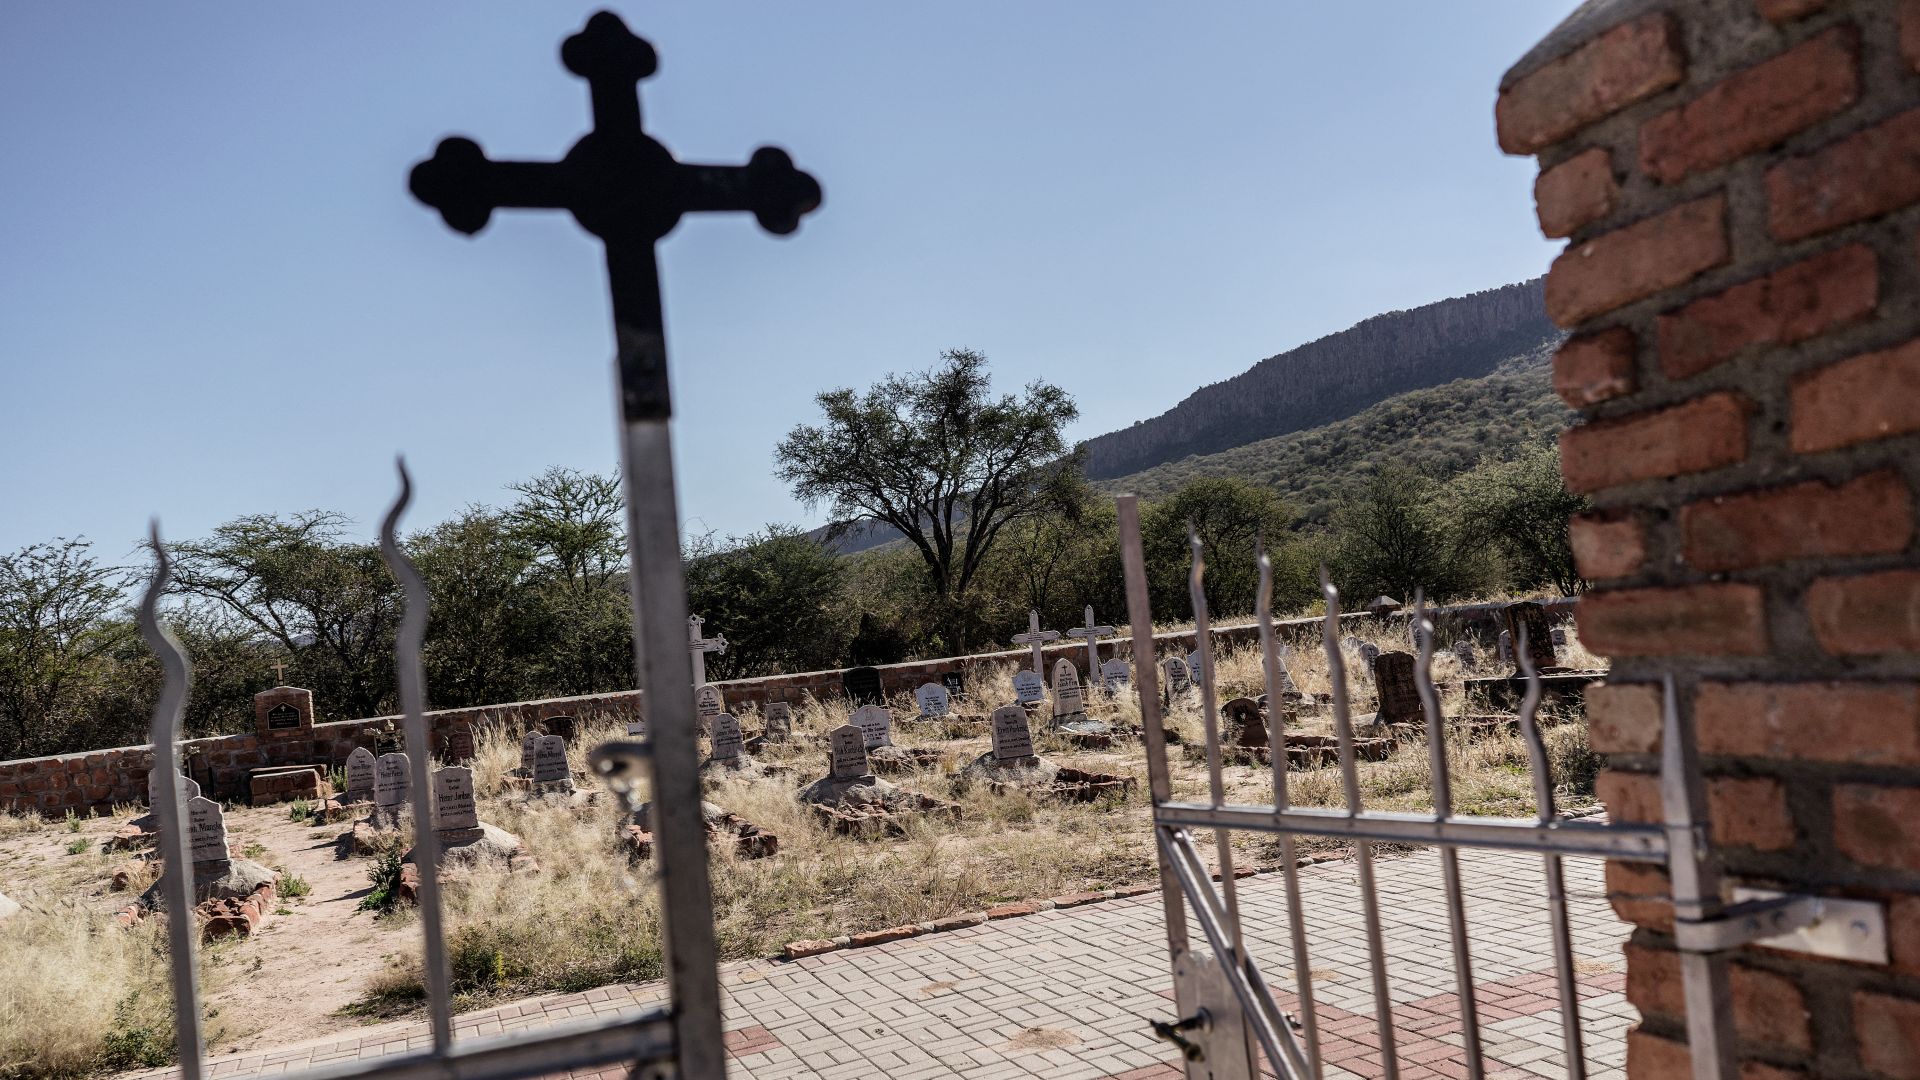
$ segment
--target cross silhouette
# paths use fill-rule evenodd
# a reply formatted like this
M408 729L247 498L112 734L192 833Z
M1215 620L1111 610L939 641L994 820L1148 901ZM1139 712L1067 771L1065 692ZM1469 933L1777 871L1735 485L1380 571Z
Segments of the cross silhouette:
M284 676L284 663L277 662L272 665L276 670L276 685L285 685Z
M1036 610L1030 610L1028 633L1014 635L1011 641L1016 644L1028 644L1032 648L1033 672L1044 680L1046 676L1043 649L1045 643L1057 640L1061 636L1059 631L1041 629L1039 616Z
M602 10L561 46L562 65L588 82L595 126L558 162L490 161L474 140L450 136L410 174L410 191L456 230L471 235L483 229L496 208L566 209L585 230L604 242L611 287L624 415L629 421L667 417L671 413L655 245L689 211L751 211L767 231L785 235L822 202L821 186L778 148L760 147L744 166L683 164L643 130L637 83L655 72L658 58L651 44L631 32L617 15Z
M725 654L728 643L723 634L711 639L704 638L702 634L704 619L697 615L688 615L688 644L693 672L693 680L696 687L705 683L705 654L709 652Z
M1116 635L1116 630L1113 626L1096 624L1093 610L1090 604L1084 608L1084 626L1077 628L1070 628L1067 632L1068 636L1084 639L1089 656L1088 681L1089 685L1103 685L1098 649L1098 639Z

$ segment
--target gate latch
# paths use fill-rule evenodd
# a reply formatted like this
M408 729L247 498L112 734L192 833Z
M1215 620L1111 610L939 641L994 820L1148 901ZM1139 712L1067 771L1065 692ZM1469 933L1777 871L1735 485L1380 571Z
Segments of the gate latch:
M1890 962L1883 904L1874 901L1794 894L1745 887L1734 889L1734 903L1724 908L1718 917L1705 920L1676 919L1674 932L1677 943L1689 952L1715 952L1752 944L1812 955L1883 965Z
M1206 1060L1203 1047L1185 1037L1184 1032L1196 1030L1205 1033L1211 1029L1211 1016L1203 1007L1193 1016L1171 1023L1160 1021L1150 1021L1152 1029L1158 1039L1177 1045L1187 1060L1197 1062Z

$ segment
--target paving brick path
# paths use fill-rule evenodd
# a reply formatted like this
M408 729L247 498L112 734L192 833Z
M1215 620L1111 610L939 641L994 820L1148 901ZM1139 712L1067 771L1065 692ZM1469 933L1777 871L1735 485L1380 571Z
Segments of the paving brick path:
M1179 1078L1173 1048L1154 1040L1147 1021L1174 1018L1160 899L1157 894L1040 914L790 962L748 961L723 969L731 1074L738 1077L1057 1078ZM1462 854L1485 1050L1491 1077L1565 1076L1539 858L1511 854ZM1465 1077L1437 854L1425 852L1377 863L1402 1077ZM1351 863L1327 863L1302 870L1311 960L1329 1078L1381 1076L1359 895ZM1567 876L1588 1063L1595 1077L1621 1077L1624 1033L1635 1015L1623 998L1619 949L1627 931L1605 904L1599 862L1569 859ZM425 1025L403 1022L272 1051L215 1058L211 1078L237 1080L426 1047ZM648 982L547 997L456 1017L456 1038L495 1036L574 1018L657 1005L664 998L661 984ZM1270 874L1240 881L1243 917L1257 957L1275 989L1292 985L1282 877Z

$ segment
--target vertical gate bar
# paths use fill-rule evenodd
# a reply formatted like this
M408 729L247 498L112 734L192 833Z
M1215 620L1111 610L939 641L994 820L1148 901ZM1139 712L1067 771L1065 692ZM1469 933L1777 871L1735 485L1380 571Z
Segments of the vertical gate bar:
M1147 762L1150 799L1155 809L1171 800L1170 779L1166 758L1166 745L1161 711L1152 619L1140 529L1137 497L1129 494L1116 498L1117 522L1128 611L1133 666L1142 723L1142 735ZM1180 886L1164 856L1159 861L1161 890L1171 958L1176 960L1190 949Z
M1288 780L1289 759L1287 753L1279 658L1271 606L1273 577L1272 564L1262 538L1257 541L1258 589L1256 600L1256 617L1259 628L1265 690L1272 719L1268 734L1276 813L1286 810L1290 803ZM1282 831L1279 835L1283 882L1286 891L1296 987L1308 1063L1313 1080L1323 1080L1323 1069L1307 939L1302 906L1294 834Z
M421 649L428 619L429 597L424 578L399 546L397 523L412 499L412 484L403 457L396 460L401 490L384 518L379 536L381 554L404 591L404 608L395 643L396 673L408 752L415 840L415 866L419 879L419 907L424 938L425 975L434 1052L443 1056L451 1049L451 979L445 944L442 901L438 874L441 861L440 839L434 828L430 762L431 744L424 714L425 704Z
M1547 853L1543 858L1553 948L1568 1075L1576 1080L1582 1080L1586 1074L1567 902L1561 855ZM1550 764L1537 715L1542 696L1541 679L1529 649L1527 625L1516 619L1515 648L1521 672L1528 682L1518 719L1531 766L1539 823L1550 826L1557 818Z
M1214 679L1214 660L1204 583L1205 560L1202 544L1193 525L1189 522L1190 555L1189 590L1195 623L1196 650L1201 660L1201 698L1206 746L1211 806L1216 810L1225 806L1225 798L1219 734L1220 728ZM1230 830L1216 826L1214 833L1220 879L1233 949L1231 961L1235 966L1244 966L1246 959L1243 931L1239 915Z
M1482 1080L1484 1069L1477 1004L1457 847L1441 846L1440 851L1461 1020L1465 1060L1470 1080ZM1451 789L1444 720L1438 695L1432 680L1433 628L1427 619L1423 590L1415 591L1416 683L1427 729L1435 818L1443 822L1452 816Z
M162 666L164 678L149 727L155 767L161 779L151 810L159 817L159 849L164 864L159 891L168 912L169 968L174 1003L176 1044L181 1080L202 1080L204 1047L201 1023L194 935L193 870L186 828L188 823L179 777L178 739L183 709L191 678L191 663L175 637L161 622L157 607L173 567L154 519L149 530L156 566L138 611L137 619L144 639Z
M1322 628L1322 643L1328 659L1328 677L1333 698L1334 720L1341 775L1349 816L1356 816L1362 811L1343 658L1339 646L1339 596L1323 563L1320 573L1325 612ZM1372 859L1372 845L1368 840L1355 841L1356 861L1371 964L1371 980L1376 1009L1376 1023L1385 1080L1398 1080L1397 1054L1387 980L1386 959Z
M1722 915L1718 867L1711 861L1706 838L1706 804L1696 746L1690 731L1683 728L1679 720L1676 683L1670 672L1663 679L1662 757L1660 783L1668 846L1668 867L1676 922L1708 920ZM1682 949L1679 954L1693 1080L1732 1080L1737 1076L1729 971L1725 952L1702 953Z

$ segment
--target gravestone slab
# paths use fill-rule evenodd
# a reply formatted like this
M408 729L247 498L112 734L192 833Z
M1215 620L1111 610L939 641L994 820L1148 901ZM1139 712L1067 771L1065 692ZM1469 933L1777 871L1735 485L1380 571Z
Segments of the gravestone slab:
M850 718L850 724L862 732L865 750L871 750L879 747L893 745L891 738L891 716L887 709L879 705L867 705L855 710Z
M717 685L710 683L699 686L695 692L696 714L703 729L709 729L712 719L726 711L724 695Z
M997 707L990 716L992 731L992 751L996 761L1004 762L1032 758L1035 754L1026 711L1018 705Z
M1169 696L1182 697L1189 693L1192 687L1190 673L1186 660L1178 656L1168 657L1164 664L1164 680Z
M1566 630L1561 627L1554 627L1551 633L1551 638L1552 642L1556 648L1564 648L1567 644L1568 640Z
M1238 745L1245 748L1260 748L1269 746L1270 742L1265 721L1261 714L1260 704L1252 698L1239 697L1226 702L1222 709L1223 715L1233 727L1233 737Z
M1464 670L1471 672L1477 669L1477 657L1472 643L1465 639L1454 641L1451 650L1456 660Z
M287 686L279 686L255 695L253 700L257 731L262 737L282 738L304 734L311 736L314 722L312 692L306 689Z
M349 801L357 801L370 798L374 791L376 779L376 759L372 752L364 747L357 747L349 754L346 764L346 793Z
M647 733L646 721L642 718L635 718L627 722L624 729L629 739L645 740Z
M197 782L183 774L179 774L178 786L182 799L189 801L201 795L201 790ZM148 804L151 809L157 803L161 769L149 770Z
M559 737L569 744L577 736L578 726L576 718L570 715L559 715L545 718L541 723L548 735Z
M935 719L947 716L950 708L950 696L945 687L937 683L927 683L918 688L915 695L920 717L924 719Z
M1108 693L1117 694L1129 688L1131 681L1131 673L1128 664L1122 660L1112 658L1101 665L1101 675L1104 686Z
M711 719L711 743L710 760L725 762L739 761L743 753L743 737L741 727L737 719L724 711Z
M433 827L437 832L448 833L476 830L479 826L472 769L462 766L450 766L435 770L432 777L434 813Z
M1023 669L1013 676L1012 683L1017 703L1024 705L1037 704L1044 700L1045 694L1044 680L1033 671Z
M784 743L791 738L793 710L788 702L769 702L763 713L765 724L765 737L769 742Z
M1382 723L1412 723L1422 719L1423 711L1415 679L1416 659L1409 653L1394 651L1380 654L1373 662L1373 674L1378 700L1378 721Z
M941 674L941 684L947 691L951 700L966 700L966 695L964 689L964 677L962 672L951 671Z
M396 807L405 803L410 793L409 759L405 753L394 752L381 755L375 762L374 802L377 807Z
M196 864L227 862L230 858L223 812L220 804L203 796L196 796L187 802L188 837L191 861Z
M520 767L522 771L528 775L532 774L535 754L540 741L546 734L539 729L535 728L527 731L523 737L521 744L521 756Z
M870 768L866 752L865 736L860 729L851 725L844 725L833 730L829 735L830 774L833 780L848 780L870 775Z
M1363 642L1358 646L1357 651L1362 661L1364 671L1370 679L1374 663L1381 653L1379 647L1371 642Z
M1503 629L1500 633L1497 642L1497 657L1500 664L1513 664L1513 636L1511 631Z
M1544 607L1535 602L1520 602L1506 606L1503 613L1506 629L1512 633L1516 648L1520 646L1523 628L1525 632L1525 646L1537 671L1559 667L1551 625Z
M462 725L450 729L445 736L443 755L445 760L455 764L463 764L471 761L475 755L475 738L471 725Z
M884 705L884 695L880 674L877 669L869 666L849 669L842 674L843 691L853 706Z
M535 784L571 780L571 773L567 755L567 746L565 740L556 735L545 735L539 739L534 749L532 779Z
M1054 705L1053 713L1056 723L1074 717L1085 716L1085 700L1077 669L1072 661L1063 658L1056 662L1053 673Z

